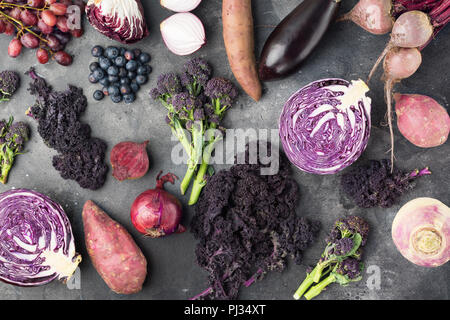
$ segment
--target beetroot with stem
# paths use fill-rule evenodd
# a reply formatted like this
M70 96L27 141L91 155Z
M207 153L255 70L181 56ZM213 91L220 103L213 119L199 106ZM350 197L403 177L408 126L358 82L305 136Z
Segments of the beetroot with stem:
M391 171L393 170L394 154L394 136L392 122L392 90L395 83L401 80L409 77L417 71L422 61L421 52L416 48L400 48L394 47L389 50L384 60L384 82L385 80L384 92L387 105L387 118L390 131L391 147Z
M156 188L145 191L138 196L133 203L131 209L131 219L134 226L140 233L153 238L157 238L176 233L181 233L185 231L185 227L181 225L182 212L182 208L181 204L177 198L163 189L164 183L169 182L174 183L177 177L173 174L169 173L161 177L162 171L158 175Z
M394 21L391 15L392 5L392 0L360 0L351 11L340 17L337 21L343 21L348 20L352 21L370 33L379 35L387 33L392 30Z

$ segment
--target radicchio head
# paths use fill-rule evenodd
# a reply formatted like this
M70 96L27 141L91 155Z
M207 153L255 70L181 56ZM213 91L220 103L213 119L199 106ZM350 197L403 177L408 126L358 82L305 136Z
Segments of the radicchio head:
M144 14L142 5L140 0L89 0L86 7L86 15L91 25L101 33L110 38L125 44L129 44L137 42L145 38L149 34Z

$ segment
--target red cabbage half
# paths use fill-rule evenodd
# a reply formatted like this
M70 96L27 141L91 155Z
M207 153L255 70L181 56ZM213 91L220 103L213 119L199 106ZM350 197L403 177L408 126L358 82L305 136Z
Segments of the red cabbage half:
M34 191L26 189L15 189L0 194L0 280L12 284L22 286L36 286L46 284L57 278L64 281L71 277L81 260L81 256L75 252L74 240L69 220L61 206L46 196Z
M349 82L342 79L322 79L309 84L292 95L286 103L280 118L280 137L285 152L290 161L300 169L306 172L318 174L334 174L355 162L365 149L369 139L371 124L370 114L371 108L371 99L365 95L369 89L362 80Z
M91 25L101 33L110 38L125 44L129 44L137 42L148 36L149 33L145 19L143 8L140 0L89 0L86 7L86 15Z

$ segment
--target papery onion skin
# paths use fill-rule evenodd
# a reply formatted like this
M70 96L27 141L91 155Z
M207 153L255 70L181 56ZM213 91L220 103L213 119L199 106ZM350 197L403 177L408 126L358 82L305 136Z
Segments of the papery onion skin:
M91 25L101 33L110 38L124 44L130 44L138 42L149 35L149 33L145 19L143 8L140 0L89 0L86 6L86 15Z
M182 56L191 54L199 50L206 42L205 30L201 20L192 13L187 12L185 13L176 13L163 21L160 26L162 37L168 49L174 54Z
M81 261L81 256L75 252L75 245L70 222L62 207L48 197L35 191L24 189L14 189L0 194L0 280L15 285L26 287L44 285L56 279L67 281L73 273ZM65 263L68 268L64 274L59 273L54 266L47 266L45 257L56 258L61 262Z
M160 2L161 6L162 6L172 11L177 12L189 12L197 8L200 4L202 0L161 0Z
M286 103L280 117L280 137L286 155L293 164L305 172L317 174L333 174L340 171L357 160L367 146L371 127L371 99L363 95L358 98L357 105L343 105L340 99L352 87L351 83L345 80L336 78L317 80L309 84L292 95Z

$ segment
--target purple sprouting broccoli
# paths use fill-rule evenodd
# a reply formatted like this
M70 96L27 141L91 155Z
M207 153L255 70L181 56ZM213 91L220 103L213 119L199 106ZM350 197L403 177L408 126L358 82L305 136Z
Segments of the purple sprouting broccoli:
M362 272L365 266L359 260L351 257L341 261L334 266L329 275L322 280L318 283L310 288L304 295L307 300L310 300L318 295L329 285L335 282L343 286L347 286L352 282L356 282L362 280Z
M200 58L195 58L188 61L183 67L183 72L181 75L181 83L188 91L192 96L199 96L204 88L211 77L212 71L211 67L204 59Z
M27 124L23 122L14 122L13 117L10 117L8 121L4 120L4 119L0 121L0 165L1 169L0 182L4 184L7 182L8 176L10 171L12 167L16 156L23 153L25 142L28 141L30 132Z
M11 97L16 91L20 85L20 78L18 73L13 71L7 70L0 72L0 102L3 101L9 101Z
M211 78L212 68L203 58L194 58L185 63L180 76L174 73L161 74L158 78L156 87L149 92L152 99L160 101L168 111L165 121L171 128L172 132L179 140L189 158L187 171L180 185L181 193L185 194L194 176L197 173L189 202L190 206L195 204L203 187L206 183L205 176L207 172L211 172L209 165L209 160L214 149L216 142L222 139L225 130L220 124L226 112L231 106L237 96L237 90L230 80L222 78Z
M294 299L299 299L310 287L314 283L319 283L325 275L336 270L336 266L349 259L361 260L362 248L366 244L369 232L369 225L363 218L356 216L349 216L344 218L339 219L335 222L326 239L327 244L321 257L312 271L308 273L305 279L294 294Z
M208 115L207 119L207 129L212 130L218 129L221 121L224 116L226 111L231 107L237 96L238 92L234 84L230 80L223 78L213 78L207 82L205 90L205 96L211 99L211 103L206 108L210 109L204 113ZM217 142L222 138L223 130L219 130L219 134L213 134L210 131L210 137L208 141L206 141L205 150L203 154L203 160L198 170L193 186L189 201L189 205L193 205L197 202L202 189L206 183L207 173L209 165L209 160Z
M431 174L427 167L421 170L415 170L411 172L406 172L394 167L391 173L391 161L384 159L382 160L372 160L365 166L359 166L355 167L349 172L342 175L341 180L341 185L345 194L355 202L357 206L364 208L378 207L388 208L395 204L396 200L403 194L415 187L415 180L419 177Z

